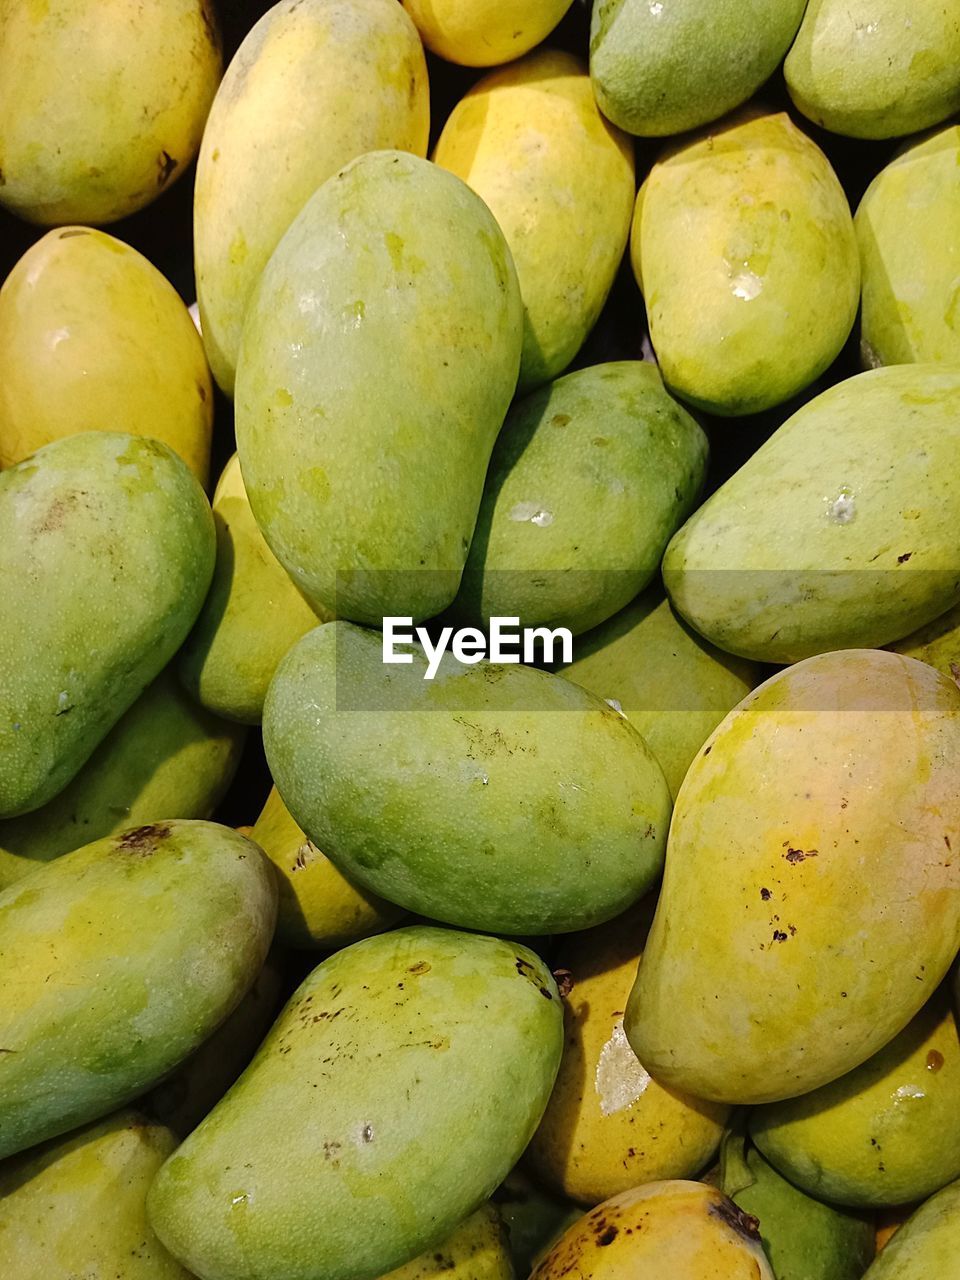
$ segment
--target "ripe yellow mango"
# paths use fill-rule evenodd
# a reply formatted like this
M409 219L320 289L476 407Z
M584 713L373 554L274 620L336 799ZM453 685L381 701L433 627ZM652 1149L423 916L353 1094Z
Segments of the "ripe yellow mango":
M383 1280L425 1280L429 1277L441 1275L447 1280L514 1280L515 1274L505 1240L504 1227L499 1214L494 1206L488 1203L468 1218L442 1243L414 1260L389 1273Z
M507 5L500 0L402 0L403 6L413 19L427 48L449 61L469 66L483 67L511 61L526 53L548 36L570 7L572 0L513 0Z
M932 622L890 647L894 651L927 663L954 680L960 678L960 603Z

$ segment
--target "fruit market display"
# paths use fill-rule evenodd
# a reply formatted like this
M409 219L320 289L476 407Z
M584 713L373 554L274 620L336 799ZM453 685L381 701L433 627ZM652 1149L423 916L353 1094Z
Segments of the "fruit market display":
M958 0L0 0L0 1280L960 1280L960 60Z

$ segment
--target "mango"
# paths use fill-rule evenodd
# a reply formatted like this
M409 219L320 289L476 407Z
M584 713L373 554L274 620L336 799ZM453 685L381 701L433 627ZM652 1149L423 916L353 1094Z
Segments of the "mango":
M711 130L675 144L654 165L638 197L631 237L631 261L646 302L650 335L666 385L678 396L709 412L726 416L754 413L783 403L815 381L835 359L850 333L858 307L860 284L859 257L851 213L843 189L823 152L782 113L763 115L751 110Z
M938 123L960 108L960 3L956 0L940 0L933 4L916 4L914 0L810 0L797 38L785 61L784 70L788 90L797 108L815 123L834 132L857 138L882 139L913 133Z
M395 0L283 0L269 8L246 36L226 72L213 103L198 158L194 210L197 291L205 345L216 380L227 394L233 394L237 356L245 313L257 281L283 234L317 188L349 161L367 151L391 147L425 156L429 129L429 96L424 54L414 26Z
M203 822L174 821L135 828L75 850L0 893L0 964L18 980L8 983L0 1025L0 1156L11 1154L106 1114L142 1093L196 1049L233 1010L261 968L275 923L276 891L268 865L254 844L226 828Z
M467 666L446 654L434 679L425 681L426 659L419 646L408 646L410 665L384 665L380 635L343 623L330 623L311 632L286 656L269 690L264 716L264 745L273 778L295 821L349 878L402 907L450 924L515 935L570 931L612 918L642 896L659 876L670 813L670 798L661 772L639 734L610 706L560 677L525 666L481 662Z
M426 47L448 61L469 66L485 67L517 59L545 39L557 25L570 7L572 0L512 0L508 6L497 0L402 0L403 6L413 20Z
M960 126L952 125L904 149L870 184L855 217L862 267L862 355L866 367L916 362L942 362L960 364Z
M212 385L202 345L187 310L172 286L140 253L110 235L87 228L73 227L47 233L26 251L0 289L0 467L9 467L59 437L94 430L128 431L163 441L182 457L203 485L207 484L213 415Z
M425 1280L429 1276L443 1275L446 1280L514 1280L515 1275L505 1241L503 1224L495 1207L488 1202L468 1218L440 1245L390 1273L382 1280Z
M602 622L631 601L657 573L666 544L696 504L706 476L708 440L693 418L666 393L656 368L639 360L598 365L567 375L513 405L495 445L456 607L466 618L487 622L491 616L519 617L523 625L563 626L578 634Z
M45 225L113 222L149 204L183 174L195 156L221 72L220 38L209 0L36 0L4 0L0 25L0 204L29 221Z
M864 1280L929 1280L933 1277L951 1277L955 1272L960 1240L960 1182L954 1182L927 1200L895 1234L865 1274Z
M917 659L937 668L944 674L956 680L960 674L960 603L952 609L891 647L894 651Z
M609 119L634 135L659 136L680 133L719 118L751 97L777 68L797 32L807 0L752 0L747 6L735 0L715 0L707 7L699 0L599 0L593 5L590 38L590 70L599 107Z
M291 225L263 274L245 323L236 388L236 440L250 503L268 544L312 606L337 616L379 625L384 615L431 617L455 597L480 504L486 466L516 383L522 338L522 310L515 269L503 236L483 202L459 179L426 161L391 150L361 156L320 188Z
M633 143L599 114L585 66L567 53L541 50L480 80L452 110L434 150L434 162L456 174L481 196L496 217L513 255L524 305L524 329L519 384L521 394L557 377L570 364L595 324L608 295L628 241L635 191Z
M952 853L960 846L960 803L955 778L960 739L960 688L933 669L910 658L879 651L850 650L812 658L775 675L746 698L715 731L683 781L673 816L661 897L624 1023L628 1039L649 1072L662 1083L706 1098L743 1103L771 1102L808 1093L852 1070L892 1041L933 994L960 948L960 870Z
M289 1280L371 1280L433 1248L488 1197L516 1160L540 1118L557 1070L562 1044L562 1020L558 993L548 970L532 952L503 940L415 926L364 940L324 960L296 991L253 1062L230 1092L161 1169L147 1199L151 1222L162 1241L201 1280L250 1280L270 1274Z
M168 446L145 438L110 432L94 432L59 439L0 475L0 579L4 584L4 606L0 623L0 818L35 810L58 794L75 776L111 728L173 656L199 612L213 569L215 536L210 508L198 482Z
M956 412L960 367L909 365L875 370L839 383L801 408L691 517L666 548L662 575L674 607L697 631L724 650L762 661L788 663L831 650L889 644L928 624L960 601L960 576L955 533L960 517L960 482L955 465L960 438Z
M216 488L212 506L217 538L217 552L212 584L195 625L178 658L178 670L185 686L206 709L232 720L250 724L259 724L267 688L280 659L301 636L317 625L318 618L270 550L251 511L236 454L228 462Z
M497 1207L506 1232L509 1251L518 1277L528 1277L538 1253L545 1252L568 1227L581 1216L581 1209L570 1202L555 1198L532 1180L520 1164L510 1172L491 1197L492 1203Z

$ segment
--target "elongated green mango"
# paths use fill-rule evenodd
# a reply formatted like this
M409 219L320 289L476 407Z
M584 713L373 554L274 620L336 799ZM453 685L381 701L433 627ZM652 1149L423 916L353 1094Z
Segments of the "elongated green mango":
M0 894L0 967L11 976L0 1017L0 1153L10 1154L105 1114L142 1093L197 1048L233 1010L261 968L276 920L276 888L269 866L256 846L230 829L205 822L173 821L134 829L75 850Z
M955 1272L957 1258L960 1253L960 1180L936 1193L920 1207L895 1234L865 1274L864 1280L930 1280L934 1277L946 1279Z
M547 967L529 950L494 938L416 926L361 941L325 960L300 986L246 1073L161 1170L147 1200L151 1221L162 1242L202 1280L256 1280L267 1275L293 1280L371 1280L436 1246L489 1196L525 1147L549 1097L563 1045L560 997Z

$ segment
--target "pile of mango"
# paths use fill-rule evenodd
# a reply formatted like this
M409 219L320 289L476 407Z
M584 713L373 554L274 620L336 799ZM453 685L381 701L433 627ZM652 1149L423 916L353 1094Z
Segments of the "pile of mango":
M960 0L221 0L23 0L0 0L0 1278L14 1280L959 1280L960 1253L960 124ZM526 637L514 654L486 648L502 623Z

